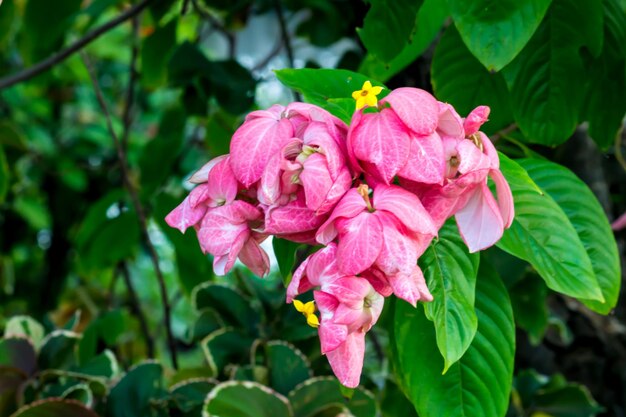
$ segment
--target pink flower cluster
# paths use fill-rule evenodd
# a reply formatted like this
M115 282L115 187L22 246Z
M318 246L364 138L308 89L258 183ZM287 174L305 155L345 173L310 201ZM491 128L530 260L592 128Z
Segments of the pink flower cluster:
M231 140L230 154L213 159L192 176L191 182L199 184L166 218L167 223L183 232L189 227L195 227L202 251L213 255L215 273L226 274L238 259L261 277L269 272L268 257L259 244L270 235L299 242L326 246L307 258L296 270L287 290L287 303L300 294L314 288L314 301L320 313L319 335L322 350L341 383L349 387L358 386L363 363L365 334L378 320L385 298L392 294L412 304L433 300L417 262L447 218L454 216L462 236L471 253L494 244L513 220L513 202L510 189L499 169L498 155L491 142L478 128L488 119L489 107L479 106L463 120L449 104L439 102L425 90L399 87L375 105L355 111L349 127L325 110L311 104L293 103L250 113ZM487 184L487 177L492 178L496 189L497 201Z

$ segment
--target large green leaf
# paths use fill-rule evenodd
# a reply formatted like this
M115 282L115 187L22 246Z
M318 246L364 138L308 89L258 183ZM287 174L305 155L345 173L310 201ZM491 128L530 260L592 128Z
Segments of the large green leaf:
M164 84L167 79L167 64L174 47L176 46L176 30L178 23L178 19L173 19L163 26L159 27L149 36L144 40L141 50L142 76L140 81L150 87L158 87Z
M226 324L245 329L251 334L257 334L260 320L260 313L254 309L252 302L237 289L223 284L205 283L196 287L192 293L192 298L196 311L200 311L206 308L212 308L219 314Z
M368 53L359 66L359 72L367 75L383 83L405 68L419 57L429 46L434 40L441 29L445 20L448 15L448 9L445 1L439 0L425 0L418 13L412 42L405 46L397 56L387 63L373 55L372 53Z
M498 71L512 61L527 43L540 24L552 0L528 0L524 1L508 0L495 1L491 0L448 0L450 12L465 44L476 58L489 70Z
M451 25L445 32L435 50L431 71L431 79L435 94L439 100L451 103L463 117L479 105L488 105L491 109L489 120L485 127L490 131L496 131L511 123L513 119L508 89L501 73L491 73L483 67L463 43L456 29Z
M425 304L425 313L429 320L433 321L436 331L437 345L444 360L443 373L447 371L451 365L461 358L473 339L477 328L477 320L474 308L474 294L479 261L479 254L470 254L459 235L453 222L448 221L439 232L439 239L430 246L420 259L420 265L424 273L428 287L434 298L432 302Z
M421 417L460 416L477 417L502 417L507 409L511 387L515 344L513 316L506 289L491 266L483 262L479 271L476 288L476 310L478 318L478 329L474 339L464 355L458 362L452 365L446 374L441 374L443 363L436 344L435 326L428 321L420 306L415 309L404 303L396 302L394 334L397 353L398 375L409 397Z
M215 331L207 336L201 343L209 367L215 375L225 370L225 367L230 364L245 363L249 357L250 353L250 349L253 342L253 338L239 330L231 328L224 328Z
M275 237L272 237L272 244L284 285L287 286L291 280L296 259L296 254L298 249L302 245L297 243Z
M598 313L607 314L615 307L620 290L621 276L620 261L616 242L608 220L600 204L590 189L574 174L566 168L555 163L544 160L530 159L519 160L520 165L527 171L529 175L563 210L576 231L591 261L593 272L602 292L604 303L592 300L582 300L587 306ZM593 277L589 277L590 282L594 282Z
M112 388L107 400L107 411L106 415L112 417L143 417L147 416L156 417L163 417L168 415L166 408L166 404L162 399L166 393L163 387L162 378L163 369L160 364L152 362L147 362L136 366L128 371L128 373Z
M207 417L294 417L293 411L289 402L284 396L264 386L254 382L248 382L230 381L218 385L210 392L205 404L203 414Z
M170 392L171 396L170 401L180 411L184 417L201 417L202 408L207 395L217 384L216 380L205 378L193 378L176 384L170 388Z
M22 338L2 338L0 341L0 369L4 369L11 368L18 371L25 376L30 376L37 368L37 361L35 349L33 345L28 339Z
M22 43L26 52L23 57L26 58L28 65L45 57L58 49L62 44L67 32L82 4L82 0L63 0L55 2L54 7L50 7L48 0L29 0L26 4L23 21L22 34L23 34ZM45 27L47 30L40 30Z
M37 321L29 316L24 316L20 315L11 317L6 323L4 331L4 338L19 337L28 338L36 348L40 345L44 337L45 333L43 326Z
M614 144L623 119L626 112L626 77L624 76L626 67L626 12L619 0L603 0L604 10L604 43L601 55L590 63L591 69L588 77L587 92L584 102L582 118L589 121L589 134L601 148L606 149Z
M602 293L595 277L590 259L576 231L563 211L550 195L542 191L533 181L519 164L500 154L500 167L512 190L515 206L515 218L510 228L504 232L502 239L497 243L498 247L532 264L551 289L576 298L603 300Z
M13 417L66 417L70 416L75 417L98 417L98 414L88 408L79 401L69 399L51 398L32 403L24 406L10 416Z
M534 345L539 345L548 326L548 315L547 300L548 290L543 280L536 274L530 273L508 288L514 313L516 324L527 332L531 343Z
M376 403L372 394L369 392L360 388L353 391L352 397L348 400L342 392L341 385L335 377L316 377L308 380L303 383L290 392L289 397L295 413L296 417L312 417L320 415L324 410L333 409L337 409L348 412L355 417L375 417L377 410Z
M43 339L39 353L38 362L40 369L52 369L69 370L77 364L77 351L81 335L67 330L55 330Z
M294 346L286 342L280 341L270 341L266 347L266 352L268 367L270 374L270 385L281 394L286 395L299 384L312 376L309 363L305 355Z
M411 42L412 35L416 20L416 16L423 0L396 0L392 1L380 0L367 0L371 6L364 20L362 29L358 30L359 36L369 52L384 62L388 62L401 52L404 47Z
M543 22L527 45L512 63L505 68L503 72L511 93L513 109L517 123L529 141L546 145L556 145L566 141L577 126L583 95L583 87L587 76L579 50L586 46L592 53L599 53L602 45L602 4L595 0L554 0Z
M324 69L285 69L276 71L276 75L281 82L288 87L302 93L306 101L324 108L347 123L350 121L354 108L354 104L348 108L333 101L340 99L344 99L346 103L350 101L354 102L351 97L353 92L361 89L365 81L371 81L373 85L377 85L382 86L382 84L361 74L346 70ZM383 97L389 90L383 90L379 98Z

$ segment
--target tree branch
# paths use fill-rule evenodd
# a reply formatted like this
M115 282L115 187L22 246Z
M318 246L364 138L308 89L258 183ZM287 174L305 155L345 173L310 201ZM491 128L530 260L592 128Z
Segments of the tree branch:
M236 52L236 40L234 35L224 27L224 25L214 16L200 5L197 0L191 0L194 10L204 19L208 21L210 25L222 34L227 40L229 49L228 54L230 59L234 59Z
M149 236L146 215L143 207L140 201L137 190L132 182L125 151L113 127L110 114L95 73L95 71L87 56L83 52L82 56L92 82L96 95L97 99L106 119L107 128L113 140L121 170L123 183L131 199L134 208L137 214L142 236L152 262L156 277L158 282L164 313L164 320L167 338L172 364L175 370L178 368L176 347L171 326L171 310L167 294L167 290L162 272L159 265L158 255L154 246Z
M121 139L122 146L126 151L128 148L128 143L132 121L132 113L134 102L136 81L138 77L137 66L137 60L139 53L139 32L140 28L139 15L135 15L132 19L132 38L131 55L129 75L129 80L126 97L125 106L123 111L122 120L124 128Z
M63 50L54 54L34 65L20 72L0 79L0 90L32 78L39 74L48 70L55 65L63 61L103 34L136 15L148 6L153 0L145 0L135 5L124 12L117 17L88 33L82 38L78 40Z
M140 306L139 298L135 290L126 262L120 262L118 265L118 269L123 277L130 299L130 307L132 312L139 319L140 329L146 344L147 356L152 359L154 356L154 341L149 331L147 320Z
M505 137L506 136L510 133L514 131L519 127L516 123L513 123L508 126L498 131L490 137L491 141L494 143L498 141L501 137Z
M273 0L274 8L278 18L281 35L283 42L287 55L288 61L290 68L294 68L295 60L290 38L287 29L285 18L282 9L281 2L278 0ZM296 101L302 101L302 98L299 92L294 92L294 94Z

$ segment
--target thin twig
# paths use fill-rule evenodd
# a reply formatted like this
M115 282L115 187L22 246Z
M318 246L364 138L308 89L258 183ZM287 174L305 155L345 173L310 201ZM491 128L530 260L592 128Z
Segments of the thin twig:
M144 0L125 11L117 17L97 28L91 31L65 49L56 53L34 65L20 72L0 79L0 90L18 83L32 78L41 73L46 71L55 65L63 61L103 34L136 15L148 6L153 0Z
M294 68L295 63L293 49L291 43L290 37L287 28L285 18L283 13L281 4L280 0L273 0L274 8L277 15L278 20L281 33L282 41L286 51L289 65L290 68ZM296 101L302 101L302 98L299 92L294 92L294 94Z
M164 313L164 320L167 338L172 364L175 370L178 367L177 358L176 346L171 327L171 310L167 294L167 290L162 272L160 268L158 256L155 248L149 236L147 222L145 212L139 198L137 190L132 182L125 152L113 127L110 113L99 84L94 69L85 53L83 53L83 59L89 73L96 95L97 99L106 119L107 128L113 140L115 146L120 167L122 174L122 179L130 197L134 208L137 214L142 236L150 256L159 286Z
M222 34L226 39L228 43L228 54L230 59L234 59L236 54L236 40L234 34L229 31L218 19L200 5L197 0L191 0L194 10L204 19L208 21L211 26Z
M514 131L519 127L516 123L513 123L508 126L498 131L490 137L491 141L494 143L498 141L501 137L506 136L510 133Z
M283 42L281 37L276 43L274 47L266 57L261 61L255 65L252 69L253 72L258 71L264 68L268 65L272 58L273 58L279 54L283 46Z
M135 15L131 20L132 24L131 58L130 62L129 79L126 96L125 106L123 111L122 120L124 128L121 138L122 147L126 150L128 149L128 142L130 134L130 128L133 121L133 110L135 94L135 87L138 76L137 65L137 61L139 53L139 34L140 26L139 15Z
M154 340L150 334L147 320L140 306L140 301L131 279L130 273L126 262L120 262L118 265L118 270L123 277L130 299L130 307L133 314L138 318L141 332L145 341L148 358L154 358Z

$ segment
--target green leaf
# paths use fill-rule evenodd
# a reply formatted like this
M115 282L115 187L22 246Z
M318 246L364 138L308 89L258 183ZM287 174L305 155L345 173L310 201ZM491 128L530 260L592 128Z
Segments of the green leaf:
M352 415L356 417L375 417L377 410L376 403L373 396L370 392L360 388L355 389L352 399L348 400L342 395L341 385L335 377L315 377L306 381L294 389L289 395L289 399L293 407L295 416L300 417L313 417L325 410L330 409L338 409L347 411Z
M434 323L437 335L437 345L444 360L443 373L447 371L451 365L461 358L473 339L477 328L477 320L474 308L474 295L479 262L479 254L470 254L459 235L453 222L449 221L439 230L439 239L432 244L421 257L419 262L424 274L429 289L434 298L432 302L425 304L426 317Z
M267 343L266 349L267 365L270 372L270 384L277 392L286 395L299 384L312 376L310 366L306 357L303 353L294 346L286 342L280 341L271 341Z
M501 1L483 0L448 0L450 12L464 42L475 57L490 71L498 71L507 65L520 53L540 24L552 0L531 0L525 1L505 0Z
M64 399L69 400L74 400L79 402L86 406L86 407L91 408L93 404L93 393L91 389L88 384L84 383L80 383L72 386L63 392L64 393L60 396Z
M417 13L422 4L423 0L396 0L391 2L384 0L367 0L371 5L363 23L363 28L357 31L361 40L369 52L384 62L388 62L401 52L405 45L411 43L413 30L415 26Z
M419 57L429 46L434 40L441 29L445 20L448 15L448 9L445 1L439 0L425 0L418 13L412 42L405 46L399 54L388 63L382 61L372 54L368 53L359 66L359 72L382 82L385 82L405 68Z
M287 286L291 280L296 258L297 251L302 245L297 243L275 237L273 237L272 244L284 285Z
M166 393L163 388L162 377L163 370L160 364L152 362L147 362L136 366L130 370L116 385L112 387L107 400L107 415L114 417L143 417L147 416L156 417L164 417L168 415L167 411L164 404L161 400Z
M519 126L529 142L555 146L570 138L577 125L583 97L583 87L587 76L579 50L584 46L593 52L599 52L602 44L602 8L600 2L593 0L554 0L543 22L530 41L513 62L505 68L503 72L510 91L514 114Z
M23 35L22 44L25 50L24 58L26 58L26 64L29 65L47 56L61 47L64 39L82 3L82 0L62 0L55 3L55 7L50 8L48 0L29 0L26 4L21 32ZM45 27L45 31L40 30Z
M10 172L9 168L4 151L2 146L0 146L0 203L4 202L9 189L9 184Z
M66 417L70 416L75 417L99 417L96 413L88 408L79 401L69 399L49 398L32 403L24 406L10 416L13 417Z
M0 50L6 51L7 44L11 41L14 31L16 24L16 11L15 2L11 1L7 1L0 9L0 25L3 29L0 33Z
M451 25L445 32L435 50L432 63L431 74L431 80L435 94L439 100L452 104L460 115L464 116L480 105L488 105L491 109L489 121L485 126L487 133L499 130L512 122L513 118L508 89L501 73L491 73L474 57L463 43L456 29Z
M216 330L224 326L223 320L215 310L211 308L205 308L199 311L199 315L193 324L188 328L186 336L187 341L191 344L200 340Z
M476 288L476 310L478 318L478 328L474 340L461 359L450 367L445 375L440 374L444 363L437 351L435 328L427 319L420 306L415 309L405 303L396 303L394 332L399 364L398 374L420 417L461 416L502 417L507 409L512 380L515 339L513 316L506 289L493 269L483 261L479 271Z
M21 337L28 338L37 349L39 347L44 337L45 333L43 326L36 320L28 316L19 315L21 316L12 316L7 322L4 332L4 338L14 338Z
M79 346L79 361L81 365L85 364L93 358L100 352L97 350L103 346L111 348L115 347L120 337L127 329L127 318L122 310L114 310L105 313L101 316L89 323L82 336Z
M4 338L0 340L0 368L13 368L19 371L25 376L29 376L37 369L37 361L35 349L32 344L28 339L20 338Z
M626 93L626 79L624 75L626 67L626 13L618 0L607 0L602 2L604 9L604 45L601 55L590 63L590 72L581 117L589 121L589 134L602 149L606 150L614 144L626 112L626 100L622 100Z
M607 315L616 305L620 290L621 278L621 270L617 245L609 223L602 207L590 189L574 174L566 168L555 163L544 160L525 159L518 162L527 171L529 175L560 207L564 212L575 230L586 251L591 263L595 277L588 277L592 286L597 279L605 303L597 301L581 299L583 303L596 312Z
M527 331L530 340L533 345L539 345L549 324L548 319L547 299L548 291L543 279L532 273L527 275L509 288L509 293L516 323L521 328Z
M180 233L180 231L169 226L164 220L167 214L181 202L182 198L176 199L167 194L163 193L156 198L154 218L159 225L161 230L174 247L176 256L177 276L180 286L187 295L191 295L194 288L200 284L211 279L213 277L211 264L207 256L204 255L199 247L197 238L195 232L191 230L184 234Z
M275 71L278 78L284 85L301 93L304 97L306 101L324 108L345 122L349 122L355 108L347 115L345 108L332 100L336 99L350 99L353 92L361 89L365 81L371 81L372 85L385 87L380 83L361 74L346 70L324 69L284 69ZM383 98L389 91L384 90L378 98Z
M232 114L242 114L251 108L254 102L254 98L256 83L250 72L234 60L212 62L208 76L213 84L214 94L221 107Z
M42 343L39 353L38 360L39 369L52 369L69 370L75 366L77 362L77 353L79 341L81 336L79 334L65 330L56 330L46 336Z
M219 314L226 324L245 329L251 334L256 334L260 320L259 314L251 305L250 301L241 293L236 289L223 284L205 283L196 287L192 294L193 304L197 312L206 308L212 308Z
M241 331L231 328L225 328L214 331L200 343L210 368L216 375L224 370L226 365L246 362L249 357L250 349L254 339Z
M144 40L141 50L141 71L142 75L141 82L150 87L158 87L164 84L167 79L167 64L174 47L176 46L176 30L178 23L177 19L173 19L165 25L157 28L153 33Z
M284 396L264 386L254 382L249 382L229 381L217 385L210 393L206 401L203 412L206 417L294 417L293 411L289 402Z
M505 231L501 240L497 243L498 247L511 254L527 261L533 266L551 289L576 298L602 300L602 293L595 277L590 259L574 228L564 212L552 198L538 187L519 164L500 154L500 167L513 193L515 208L515 218L510 228Z
M171 401L177 409L181 411L185 417L201 417L202 409L205 400L209 392L216 386L218 382L212 379L202 378L204 379L192 379L183 381L175 385L170 388Z
M161 119L157 135L149 142L143 148L139 161L141 176L141 194L144 200L146 200L153 196L155 192L171 174L172 168L180 152L183 141L186 116L183 110L178 107L174 107L165 111Z

